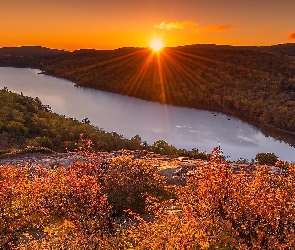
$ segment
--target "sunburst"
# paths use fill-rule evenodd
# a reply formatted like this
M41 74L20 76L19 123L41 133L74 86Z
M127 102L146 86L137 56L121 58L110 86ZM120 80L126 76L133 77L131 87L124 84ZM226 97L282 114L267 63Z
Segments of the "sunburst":
M161 40L157 38L153 39L150 43L150 48L154 50L152 51L158 52L162 49L164 45L162 41L163 40Z

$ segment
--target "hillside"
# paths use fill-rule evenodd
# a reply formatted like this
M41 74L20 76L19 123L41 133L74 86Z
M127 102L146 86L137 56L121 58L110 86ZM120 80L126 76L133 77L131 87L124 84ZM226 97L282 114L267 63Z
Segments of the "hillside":
M162 103L224 112L238 117L258 126L266 126L289 132L289 136L294 137L295 129L295 67L294 44L272 46L250 47L215 45L194 45L172 48L165 48L160 54L152 53L150 49L138 48L123 48L115 50L81 50L50 57L12 57L8 59L0 58L0 65L9 65L38 67L48 74L71 80L80 86L89 87Z
M258 48L262 48L260 49L271 52L278 53L291 56L295 56L295 47L294 43L289 43L287 44L280 44L273 46L263 46Z
M10 156L16 154L38 152L59 152L74 151L80 148L85 148L95 150L112 151L126 149L152 151L161 154L173 156L187 156L195 158L208 159L208 155L195 149L190 151L178 149L162 140L159 140L150 145L143 141L139 135L135 135L130 139L125 138L121 135L115 132L107 132L89 124L89 120L85 118L81 121L53 113L48 105L43 104L39 99L13 93L11 93L6 87L0 91L0 158Z
M109 133L88 124L86 124L72 118L66 118L51 112L50 107L41 103L38 98L33 98L13 93L6 89L0 90L0 155L4 154L14 149L24 149L27 147L45 147L58 152L64 152L68 150L72 151L83 144L80 137L83 133L82 139L92 139L94 149L110 151L124 148L128 149L137 149L141 148L140 144L140 140L129 140L116 133Z
M39 46L24 46L20 47L8 47L0 48L0 55L20 56L54 56L63 54L67 53L67 52L63 50L51 49Z

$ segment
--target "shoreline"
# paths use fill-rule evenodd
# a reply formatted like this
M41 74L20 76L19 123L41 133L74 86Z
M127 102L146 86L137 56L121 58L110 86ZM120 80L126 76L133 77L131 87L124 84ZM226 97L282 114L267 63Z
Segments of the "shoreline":
M72 83L74 87L83 88L87 88L95 90L103 91L120 95L125 96L132 97L141 100L156 103L163 105L169 105L174 107L187 108L211 112L216 112L231 116L240 120L256 128L267 137L272 137L279 141L283 141L295 148L295 132L280 129L275 127L271 125L261 123L257 121L251 119L235 112L228 110L224 110L217 108L215 109L211 107L206 107L201 105L191 106L180 105L172 104L164 104L160 102L156 102L151 100L145 99L130 95L125 95L118 92L105 89L97 88L90 87L81 85L73 80L69 77L67 77L43 70L41 67L36 67L36 65L32 66L10 66L12 65L4 66L0 66L1 67L23 68L27 68L39 70L41 71L36 74L46 75L60 79L66 80Z
M174 107L187 108L211 112L215 112L220 113L231 116L240 120L256 128L267 137L272 137L279 141L283 141L287 143L291 146L295 148L295 132L280 129L270 125L264 124L241 115L232 111L229 111L218 109L209 108L204 106L184 106L172 104L164 104L160 102L155 102L150 100L144 99L134 96L126 95L113 91L106 90L102 89L79 85L79 83L75 82L69 78L66 78L50 72L45 71L39 68L33 68L40 70L42 74L69 81L76 87L81 88L88 88L94 90L104 91L110 93L118 94L119 95L126 96L149 102L158 103L162 105L169 105Z
M290 132L281 130L264 124L260 124L252 120L250 120L244 117L239 116L239 115L219 110L219 109L215 110L210 108L211 109L202 108L190 107L177 105L167 104L168 105L173 107L188 108L197 110L201 110L214 112L218 112L223 114L230 115L241 120L242 121L247 123L251 126L260 131L263 135L267 137L271 137L278 141L282 141L286 143L293 148L295 148L295 133ZM58 75L48 72L37 67L31 67L31 69L37 70L36 74L41 74L50 76L58 79L62 79L68 81L74 86L78 87L79 88L84 87L82 88L97 89L95 88L85 87L78 85L74 82L69 79L60 77ZM100 91L105 91L109 93L114 93L118 95L123 95L119 93L104 90L96 89ZM26 67L12 67L15 68L28 68ZM144 100L136 97L133 97L139 100ZM153 101L147 100L144 101L148 101L151 102ZM156 103L158 102L154 102L152 103Z

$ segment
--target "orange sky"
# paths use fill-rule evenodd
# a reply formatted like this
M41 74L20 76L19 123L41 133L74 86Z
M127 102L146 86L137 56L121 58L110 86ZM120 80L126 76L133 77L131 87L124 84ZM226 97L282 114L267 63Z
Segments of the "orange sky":
M240 45L269 45L282 43L295 42L295 0L0 0L0 47L30 45L39 45L47 47L72 50L81 48L112 49L126 46L147 47L152 38L157 37L162 39L166 46L174 46L190 44L205 43Z

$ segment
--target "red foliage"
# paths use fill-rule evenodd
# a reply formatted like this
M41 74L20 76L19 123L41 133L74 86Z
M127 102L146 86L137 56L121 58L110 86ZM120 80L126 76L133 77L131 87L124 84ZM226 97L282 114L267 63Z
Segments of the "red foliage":
M49 168L12 167L0 166L0 246L4 249L160 249L293 249L295 245L295 164L288 164L285 175L270 175L267 167L258 168L251 174L242 173L234 174L217 147L211 154L211 162L201 165L196 173L189 178L187 186L164 186L165 180L159 175L154 167L144 160L136 160L127 155L110 159L99 160L98 155L88 153L90 160L84 163L74 163L71 167ZM129 220L126 220L126 214L121 217L112 217L112 206L118 210L131 209ZM168 191L172 190L179 196L174 199L159 195L164 188ZM133 212L140 208L143 212L152 211L145 220ZM146 201L142 198L145 193Z

